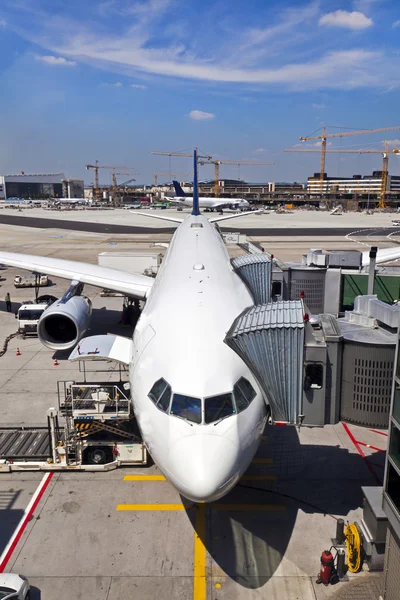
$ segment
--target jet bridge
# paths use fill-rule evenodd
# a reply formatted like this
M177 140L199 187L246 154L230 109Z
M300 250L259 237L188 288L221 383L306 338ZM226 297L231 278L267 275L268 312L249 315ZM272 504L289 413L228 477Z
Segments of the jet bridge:
M243 280L252 293L256 304L265 304L270 301L271 293L271 284L272 262L269 256L262 253L256 254L248 254L237 257L230 261L234 269Z
M272 421L298 425L302 424L304 416L302 411L304 346L305 340L305 327L303 302L299 300L281 301L253 306L246 310L235 320L223 341L241 357L253 373L262 389L266 401L270 408Z

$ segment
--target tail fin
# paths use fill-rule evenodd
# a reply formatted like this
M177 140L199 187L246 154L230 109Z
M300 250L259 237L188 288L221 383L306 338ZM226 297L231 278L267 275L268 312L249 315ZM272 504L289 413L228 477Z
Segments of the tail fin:
M199 205L198 186L198 182L197 169L198 165L197 160L197 149L195 149L194 152L194 167L193 190L193 205L192 212L191 214L195 216L200 215Z
M176 196L181 197L185 197L186 195L179 183L178 181L174 180L173 179L173 183L175 190Z

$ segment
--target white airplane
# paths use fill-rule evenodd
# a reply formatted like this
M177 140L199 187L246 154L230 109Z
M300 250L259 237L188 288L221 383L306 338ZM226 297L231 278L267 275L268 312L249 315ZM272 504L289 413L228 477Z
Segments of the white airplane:
M225 208L242 209L249 209L250 206L248 201L242 198L236 199L225 198L205 197L199 197L199 208L203 208L211 211ZM176 195L172 200L174 202L183 206L193 207L193 197L187 196L178 182L174 180L173 183L175 189Z
M38 324L38 336L47 347L57 350L75 348L69 359L86 358L91 354L104 355L129 365L130 388L134 410L144 442L155 462L167 478L184 497L196 502L214 502L233 488L248 467L258 448L267 417L267 408L260 387L244 361L224 343L225 336L236 317L245 309L254 305L254 299L242 279L234 272L222 238L213 223L248 213L208 219L200 214L197 192L197 158L195 152L194 202L192 214L183 220L154 214L148 216L179 222L156 279L95 265L66 260L4 252L0 252L0 262L11 266L37 271L71 280L71 286L66 294L45 311ZM134 332L133 340L112 336L94 336L81 339L89 325L91 308L90 301L80 294L84 283L118 291L146 302Z

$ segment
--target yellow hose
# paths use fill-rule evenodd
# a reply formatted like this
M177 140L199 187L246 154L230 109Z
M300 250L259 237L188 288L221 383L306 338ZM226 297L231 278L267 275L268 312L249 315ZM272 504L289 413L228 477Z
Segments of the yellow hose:
M356 523L349 524L346 527L344 533L345 533L348 558L347 562L348 570L353 573L357 573L361 567L361 541L359 532Z

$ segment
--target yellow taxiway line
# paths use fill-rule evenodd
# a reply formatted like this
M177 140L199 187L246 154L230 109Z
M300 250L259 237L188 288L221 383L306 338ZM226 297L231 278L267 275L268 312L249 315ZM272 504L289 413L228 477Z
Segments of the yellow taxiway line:
M166 481L166 478L162 475L127 475L123 477L125 481Z
M206 512L204 504L197 505L194 538L194 572L193 595L193 600L206 600L206 566L207 556L205 544L206 528Z
M122 478L126 481L166 481L166 478L162 475L127 475ZM243 481L258 481L269 480L274 481L278 478L274 475L245 475L240 479Z
M168 511L185 510L185 505L180 503L178 504L121 504L117 505L117 510L120 511Z

